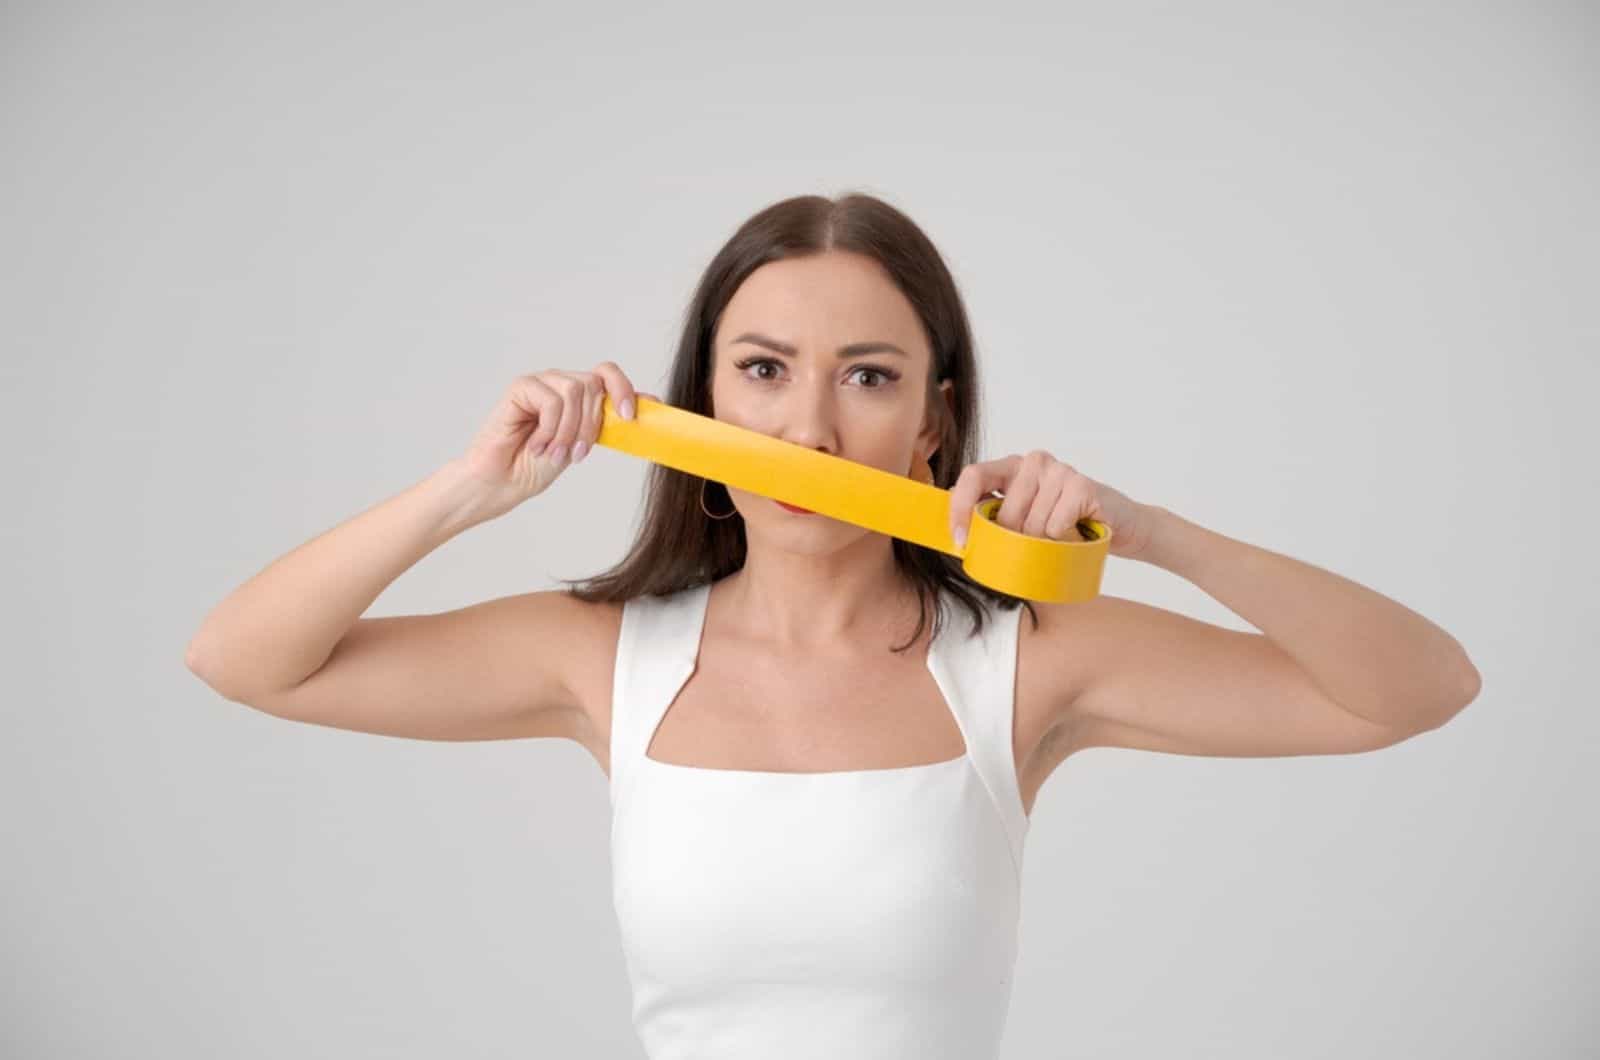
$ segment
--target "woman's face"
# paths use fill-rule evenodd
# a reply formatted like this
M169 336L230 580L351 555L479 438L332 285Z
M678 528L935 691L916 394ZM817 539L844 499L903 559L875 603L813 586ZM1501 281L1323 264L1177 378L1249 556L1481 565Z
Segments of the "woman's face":
M914 458L926 456L938 445L937 423L923 406L931 356L918 315L879 264L860 254L832 250L763 264L746 278L724 309L712 339L712 410L719 420L900 475L909 475ZM865 530L816 514L792 514L767 497L730 487L729 492L749 528L795 525ZM945 381L940 389L948 394L953 383Z

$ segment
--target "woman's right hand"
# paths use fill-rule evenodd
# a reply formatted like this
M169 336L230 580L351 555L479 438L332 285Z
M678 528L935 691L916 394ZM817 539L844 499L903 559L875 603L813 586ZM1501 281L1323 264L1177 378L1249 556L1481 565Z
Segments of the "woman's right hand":
M606 360L591 371L547 370L515 378L478 432L467 452L459 460L465 471L489 491L478 511L481 520L497 517L545 490L569 464L581 461L594 444L601 427L603 398L608 397L625 419L636 417L636 390L616 363Z

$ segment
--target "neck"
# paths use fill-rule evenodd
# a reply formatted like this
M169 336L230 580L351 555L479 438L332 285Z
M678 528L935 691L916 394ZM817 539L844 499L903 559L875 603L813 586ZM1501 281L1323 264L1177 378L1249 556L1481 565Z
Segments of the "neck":
M726 578L727 614L743 631L780 649L813 650L823 646L875 644L885 636L905 636L899 631L916 599L915 592L895 567L890 541L875 535L861 539L861 548L848 548L826 555L809 555L777 550L748 551L744 566Z

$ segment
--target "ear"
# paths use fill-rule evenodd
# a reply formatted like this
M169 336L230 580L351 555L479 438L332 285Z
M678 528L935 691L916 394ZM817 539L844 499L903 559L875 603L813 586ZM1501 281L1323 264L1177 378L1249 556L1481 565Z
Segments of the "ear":
M941 443L943 436L942 423L935 408L930 408L924 422L923 429L918 438L918 451L926 459L930 459ZM939 392L945 404L944 416L953 421L955 410L954 382L947 379L939 382Z

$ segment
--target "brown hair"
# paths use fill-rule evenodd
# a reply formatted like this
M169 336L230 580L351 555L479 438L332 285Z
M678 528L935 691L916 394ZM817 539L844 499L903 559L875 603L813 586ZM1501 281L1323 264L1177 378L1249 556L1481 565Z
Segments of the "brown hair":
M663 401L672 406L711 416L712 339L722 311L745 279L764 263L837 249L869 256L881 264L920 317L932 352L925 397L941 414L941 445L929 459L934 485L948 490L977 452L979 383L970 328L956 284L934 245L915 223L898 209L869 194L851 193L832 200L816 195L793 197L768 206L745 221L716 254L701 277L687 312ZM609 571L586 579L563 579L572 595L587 602L618 602L642 595L663 595L717 581L744 566L746 539L742 517L712 520L701 507L702 478L651 462L642 523L628 555ZM945 591L972 613L975 633L983 628L983 597L1008 610L1025 604L1037 629L1038 617L1029 601L985 587L965 574L958 557L892 538L895 567L917 591L922 616L910 641L890 651L904 651L920 637L933 604L935 636L943 626L938 593ZM707 503L721 511L717 496L732 504L724 485L710 480ZM946 408L938 383L953 380L953 410Z

